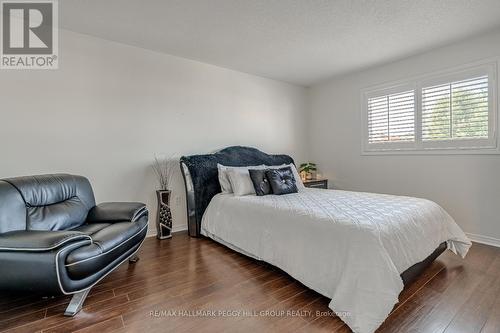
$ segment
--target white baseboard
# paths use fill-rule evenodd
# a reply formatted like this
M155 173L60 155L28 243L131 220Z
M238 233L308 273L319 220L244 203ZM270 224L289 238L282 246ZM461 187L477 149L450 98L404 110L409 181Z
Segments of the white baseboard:
M188 227L186 226L174 226L172 230L173 233L177 232L184 231L188 230Z
M492 237L475 234L470 233L466 233L466 234L469 238L471 241L479 243L493 246L498 247L500 247L500 239L494 238Z
M172 230L172 233L174 233L187 230L188 229L187 226L174 226ZM157 234L156 229L149 228L152 229L152 232L148 232L148 235L147 233L146 238L152 237L156 237Z
M471 241L479 243L497 247L500 247L500 239L494 238L489 236L485 236L471 233L466 233L467 236ZM172 231L173 233L188 230L187 226L174 226L173 230ZM147 233L149 234L145 237L156 237L156 230L154 230L153 233Z

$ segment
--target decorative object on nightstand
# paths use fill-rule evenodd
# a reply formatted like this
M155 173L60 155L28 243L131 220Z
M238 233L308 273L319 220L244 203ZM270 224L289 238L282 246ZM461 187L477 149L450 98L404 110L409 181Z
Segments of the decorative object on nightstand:
M170 206L170 200L172 192L169 188L172 182L175 168L177 166L178 162L171 157L163 158L159 158L156 156L152 167L156 175L161 189L156 191L157 197L157 221L156 219L157 235L157 239L167 239L172 237L172 216Z
M328 179L311 179L303 181L304 186L309 188L313 188L328 189Z
M299 168L299 171L303 180L309 180L314 178L317 170L316 164L311 162L306 162L308 163L302 163Z

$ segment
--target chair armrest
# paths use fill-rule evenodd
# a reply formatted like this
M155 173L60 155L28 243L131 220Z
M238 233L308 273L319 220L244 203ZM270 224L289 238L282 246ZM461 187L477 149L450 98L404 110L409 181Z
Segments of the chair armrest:
M95 222L122 222L127 221L134 222L138 220L143 216L147 216L148 212L145 204L137 202L110 202L106 203L102 203L94 207L90 210L86 221L90 223Z
M24 230L20 231L13 231L1 234L0 235L0 251L14 251L39 252L50 251L59 248L68 243L77 241L86 240L92 241L92 239L87 235L83 233L75 231L29 231Z

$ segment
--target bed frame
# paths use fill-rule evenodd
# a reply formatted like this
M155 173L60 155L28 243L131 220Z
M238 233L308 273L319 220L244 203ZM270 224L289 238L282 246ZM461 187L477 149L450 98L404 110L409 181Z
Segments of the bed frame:
M184 156L180 158L180 164L186 190L188 230L190 236L195 237L200 237L201 222L203 214L212 198L221 191L220 185L218 179L217 163L229 166L240 166L259 165L263 164L270 165L277 165L294 163L294 161L289 155L273 155L267 154L255 148L239 146L231 146L212 154ZM402 273L401 276L405 285L409 284L425 270L446 248L446 243L442 243L431 255L421 262L412 266Z
M293 159L287 155L269 155L255 148L237 146L233 146L221 150L213 154L184 156L180 158L181 168L186 188L187 210L187 214L189 235L193 237L199 237L202 217L211 199L217 194L221 192L218 176L217 164L228 166L273 165L278 165L294 163Z

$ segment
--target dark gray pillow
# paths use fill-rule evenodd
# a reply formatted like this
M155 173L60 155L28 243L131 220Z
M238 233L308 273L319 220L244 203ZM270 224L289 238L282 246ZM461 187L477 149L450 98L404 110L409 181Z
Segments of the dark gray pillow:
M272 190L268 180L266 176L266 173L267 169L249 169L249 173L257 196L262 196L270 194L272 194Z
M296 183L292 169L288 167L277 169L272 169L266 170L266 176L271 186L272 192L277 195L288 194L293 193L297 193L298 191Z

